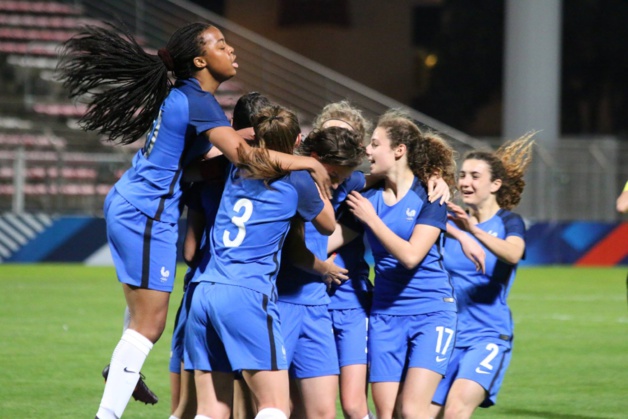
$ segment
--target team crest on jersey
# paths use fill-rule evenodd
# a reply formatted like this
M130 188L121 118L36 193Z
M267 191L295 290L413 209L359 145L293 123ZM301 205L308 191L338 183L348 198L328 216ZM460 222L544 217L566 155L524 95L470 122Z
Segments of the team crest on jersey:
M170 276L170 272L167 270L165 266L162 266L160 271L161 277L161 281L164 282L168 281L168 277Z
M416 214L416 210L414 209L407 208L406 211L406 216L408 220L409 220L413 219Z

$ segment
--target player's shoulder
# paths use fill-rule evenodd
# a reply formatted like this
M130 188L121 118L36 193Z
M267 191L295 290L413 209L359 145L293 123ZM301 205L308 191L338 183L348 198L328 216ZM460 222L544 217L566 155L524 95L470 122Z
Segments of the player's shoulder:
M428 201L428 196L427 187L419 178L415 177L414 181L411 188L410 187L410 192L417 196L420 200L424 202Z
M496 215L501 219L504 224L515 223L522 223L523 225L523 218L517 213L504 209L500 209L497 213Z

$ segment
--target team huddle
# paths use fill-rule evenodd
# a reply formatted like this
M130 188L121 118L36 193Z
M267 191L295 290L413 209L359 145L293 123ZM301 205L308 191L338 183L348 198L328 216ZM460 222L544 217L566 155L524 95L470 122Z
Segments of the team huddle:
M140 368L165 328L169 297L174 287L178 234L185 234L183 256L189 267L184 279L184 296L176 317L170 366L173 399L171 418L335 418L338 396L345 418L469 418L477 407L494 404L512 354L513 325L506 299L525 249L525 227L521 217L510 211L519 203L524 187L523 175L531 160L532 133L493 150L466 153L457 169L453 148L436 133L423 130L401 110L389 110L377 119L374 129L359 109L344 101L330 103L321 110L308 134L303 137L296 113L254 92L240 97L230 122L214 96L219 85L236 74L236 55L216 26L196 22L177 30L157 56L145 53L130 34L107 27L88 27L64 44L59 69L72 98L91 94L89 110L82 121L84 128L100 132L113 141L129 143L145 137L144 146L106 198L104 210L111 253L127 304L126 327L107 368L107 380L96 419L120 418L141 381ZM178 232L178 220L187 207L187 231ZM365 259L368 246L373 257L373 273ZM456 188L461 206L448 201ZM370 413L367 398L369 390L376 410ZM357 169L366 161L370 168L364 172Z

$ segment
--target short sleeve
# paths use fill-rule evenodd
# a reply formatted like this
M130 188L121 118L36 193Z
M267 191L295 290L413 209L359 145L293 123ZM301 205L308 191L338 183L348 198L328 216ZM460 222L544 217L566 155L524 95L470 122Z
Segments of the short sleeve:
M416 219L416 224L430 225L446 232L447 214L447 209L446 205L442 204L437 200L433 202L429 202L426 189L423 184L418 181L414 185L413 190L418 196L422 203L418 217Z
M324 205L313 179L307 171L294 171L290 173L289 178L297 193L298 198L297 207L297 213L306 221L310 221L317 217L322 210Z
M525 224L521 216L518 214L510 212L506 212L502 217L504 225L505 233L505 237L512 236L516 236L520 237L525 240Z

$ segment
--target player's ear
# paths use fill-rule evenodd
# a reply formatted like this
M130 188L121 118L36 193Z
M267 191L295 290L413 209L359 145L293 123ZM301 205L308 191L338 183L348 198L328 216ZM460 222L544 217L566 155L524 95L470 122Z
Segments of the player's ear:
M397 159L401 157L406 153L407 149L405 144L402 143L395 147L394 151L394 155Z
M495 193L500 189L502 184L502 180L500 179L496 179L491 182L490 192L493 193Z

